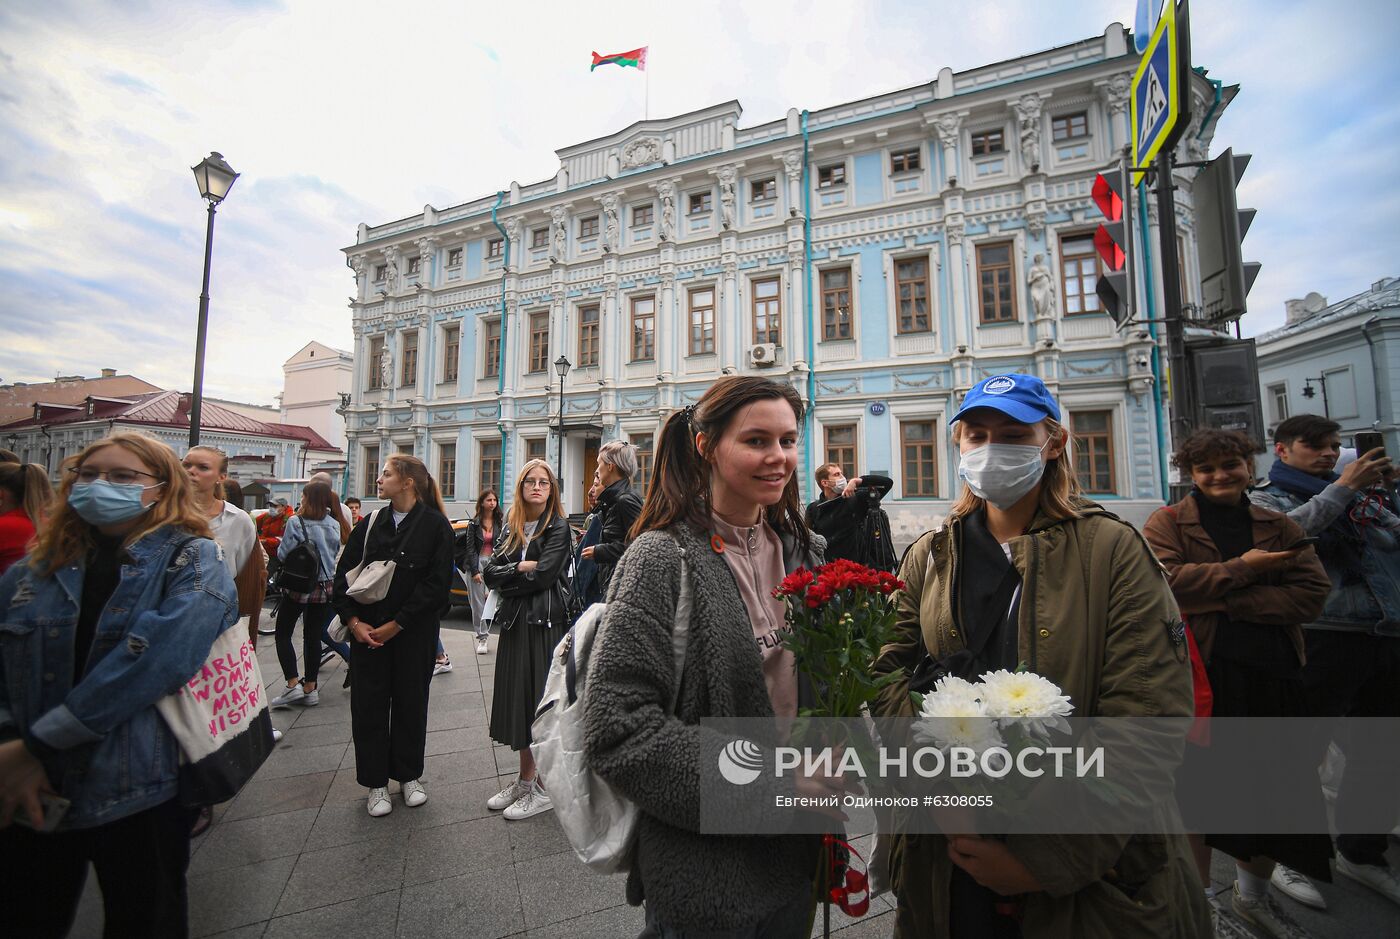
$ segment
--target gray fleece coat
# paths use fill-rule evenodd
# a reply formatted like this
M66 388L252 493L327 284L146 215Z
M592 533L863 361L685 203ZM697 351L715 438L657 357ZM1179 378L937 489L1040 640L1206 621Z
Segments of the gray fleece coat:
M627 550L616 567L608 594L608 609L590 658L585 733L586 754L596 772L641 808L637 842L627 885L627 900L634 906L645 901L659 922L676 929L731 930L754 924L813 888L820 840L816 836L735 836L700 833L700 775L716 771L701 754L713 755L724 742L715 730L697 726L705 717L765 717L773 714L750 621L732 573L704 536L681 524L666 532L645 532ZM692 582L692 617L676 715L669 713L675 680L672 641L683 550ZM798 558L795 540L783 535L785 570L820 564L825 541L814 534L811 557ZM792 795L793 781L764 776L754 784L771 786L773 795Z

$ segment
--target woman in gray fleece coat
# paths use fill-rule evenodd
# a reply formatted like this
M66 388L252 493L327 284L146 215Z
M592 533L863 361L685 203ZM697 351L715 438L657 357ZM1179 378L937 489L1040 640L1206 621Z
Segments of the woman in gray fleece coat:
M608 593L608 610L590 661L585 722L587 754L594 770L642 809L627 887L628 902L646 905L646 937L669 937L694 929L715 937L806 937L810 921L819 848L818 836L722 835L701 830L701 773L715 773L714 755L724 742L715 730L698 726L703 718L791 717L796 714L798 680L790 653L782 648L783 610L770 592L788 571L820 563L824 542L804 528L795 475L802 403L790 386L737 375L719 380L695 405L671 416L661 435L654 479L630 546L618 563ZM693 611L678 698L672 641L684 556L691 581ZM842 792L839 781L820 777L764 779L755 783L789 795L825 797Z

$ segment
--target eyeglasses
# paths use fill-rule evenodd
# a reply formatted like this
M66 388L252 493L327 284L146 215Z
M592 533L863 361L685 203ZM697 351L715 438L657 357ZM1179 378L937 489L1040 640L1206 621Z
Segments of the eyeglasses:
M104 479L116 485L130 485L139 483L141 476L159 480L158 476L150 473L121 468L103 472L88 467L74 466L66 470L76 478L78 484L89 484L99 479Z
M549 480L545 479L524 479L521 484L523 489L534 489L547 490L551 488L551 484Z

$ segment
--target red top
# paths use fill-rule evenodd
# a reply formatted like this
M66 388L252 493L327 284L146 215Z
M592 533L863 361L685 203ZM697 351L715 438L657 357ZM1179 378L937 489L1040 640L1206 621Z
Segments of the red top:
M0 516L0 573L4 572L26 554L30 542L35 534L35 527L21 506Z

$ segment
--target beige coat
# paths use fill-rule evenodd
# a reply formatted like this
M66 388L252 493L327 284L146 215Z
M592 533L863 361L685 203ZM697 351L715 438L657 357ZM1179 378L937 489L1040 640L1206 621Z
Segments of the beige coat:
M1181 620L1160 565L1135 529L1088 501L1081 518L1057 521L1038 513L1027 533L1010 541L1011 558L1023 581L1019 618L1019 658L1029 669L1057 683L1075 705L1075 716L1190 716L1194 710L1187 648L1172 637ZM1005 843L1045 889L1028 897L1022 927L1026 939L1117 939L1121 937L1210 937L1211 931L1202 888L1183 835L1010 835ZM907 587L898 596L898 638L881 652L876 672L911 671L927 650L938 659L965 647L950 603L958 573L959 520L923 536L906 554L900 574ZM902 835L893 837L889 875L898 900L896 937L948 937L948 886L952 872L945 838L939 835ZM897 681L882 695L877 708L884 716L913 715L906 681ZM1115 879L1144 884L1131 899L1109 882ZM1181 741L1157 741L1166 753L1180 754Z

